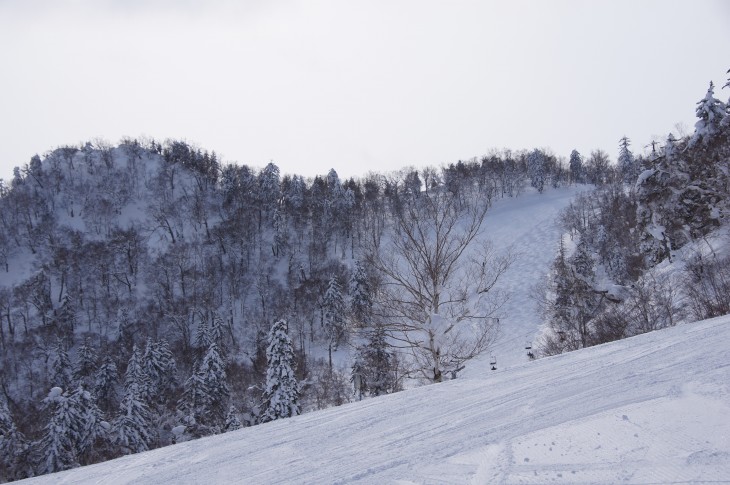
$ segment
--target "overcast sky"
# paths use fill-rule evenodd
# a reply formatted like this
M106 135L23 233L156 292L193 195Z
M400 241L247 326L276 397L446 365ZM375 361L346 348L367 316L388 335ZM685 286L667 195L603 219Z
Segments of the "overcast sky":
M115 143L123 136L185 139L205 149L217 151L224 159L260 167L273 160L284 172L311 175L335 168L341 176L360 175L370 170L386 171L409 165L439 165L484 154L493 148L548 148L566 158L574 147L585 155L600 147L616 158L618 139L626 134L640 153L652 138L693 128L695 103L704 96L710 79L717 83L716 96L727 102L730 89L722 89L730 63L730 2L725 0L647 1L544 1L329 0L287 1L0 0L0 178L10 178L13 166L25 164L35 153L100 137Z

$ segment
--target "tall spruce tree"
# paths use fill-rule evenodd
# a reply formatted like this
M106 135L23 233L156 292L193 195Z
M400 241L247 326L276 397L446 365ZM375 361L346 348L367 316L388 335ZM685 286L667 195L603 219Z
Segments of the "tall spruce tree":
M145 350L142 359L141 366L149 381L152 397L158 404L163 404L168 401L171 391L175 384L176 364L168 343L165 339L155 341L148 339L146 343Z
M202 414L207 424L220 428L224 425L230 391L226 381L227 377L225 368L226 366L217 345L214 341L210 346L199 367L198 372L200 373L203 386L202 406L203 406Z
M37 452L37 468L41 474L57 472L79 466L76 444L80 441L80 431L77 426L80 420L78 411L68 393L59 387L53 387L43 402L44 406L49 410L50 418L44 430L43 436L35 445Z
M59 338L56 343L55 348L56 355L51 368L51 385L65 389L71 387L73 380L73 368L65 345L62 339Z
M367 325L370 323L373 305L370 285L368 276L362 263L358 260L355 265L355 270L352 275L350 282L351 312L355 323L361 325Z
M345 304L340 285L337 276L333 275L330 279L322 301L323 324L329 341L329 354L330 368L332 361L332 351L336 351L345 333Z
M528 174L530 178L530 182L532 187L536 188L539 193L543 193L547 175L547 162L545 154L542 151L535 149L527 155L526 161Z
M695 125L695 131L689 142L690 148L700 144L707 145L711 143L721 131L726 109L724 103L714 97L714 84L710 82L708 90L704 98L697 103L696 114L698 120Z
M365 390L372 396L377 396L388 393L393 392L396 386L395 372L393 358L390 352L385 329L382 325L376 324L368 331L368 340L365 346L359 348L358 359L362 368L361 372L363 376Z
M93 392L99 406L109 413L116 404L117 395L116 394L116 384L118 380L118 374L117 367L112 357L107 355L103 360L101 365L94 375Z
M93 387L93 376L98 366L96 353L88 338L79 347L76 367L73 374L74 380L88 388Z
M151 429L152 423L150 411L140 391L137 383L133 381L126 387L125 394L122 400L118 414L112 425L113 440L123 454L131 454L148 450L153 440Z
M630 140L625 136L621 138L619 145L619 152L618 161L619 169L621 173L623 182L627 184L633 184L636 182L637 172L636 160L629 148Z
M29 448L29 444L22 433L18 430L7 406L5 402L0 399L0 481L8 481L25 478L31 475L32 471L26 458L27 453Z
M288 325L286 320L277 320L271 328L268 336L266 386L264 392L263 412L260 419L261 422L267 422L300 414L299 399L299 386L295 374L295 358L292 343L288 333Z
M580 153L576 150L572 150L569 161L569 166L571 181L573 184L578 183L584 183L584 178L583 161Z

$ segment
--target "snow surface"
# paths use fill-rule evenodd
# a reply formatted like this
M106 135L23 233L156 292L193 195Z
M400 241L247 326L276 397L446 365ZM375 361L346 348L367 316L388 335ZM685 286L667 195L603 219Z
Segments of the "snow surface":
M31 479L29 483L77 484L84 483L124 484L265 483L416 483L587 484L730 483L730 463L730 316L687 324L617 342L515 366L498 372L428 386L134 455L96 465Z
M497 200L487 214L483 227L483 238L491 240L498 251L511 248L517 258L496 287L508 293L510 299L500 311L500 334L491 352L477 361L468 363L461 376L472 377L489 371L488 360L493 355L497 360L497 368L500 369L528 361L526 343L532 343L542 323L532 294L534 286L542 280L549 271L557 252L562 232L555 221L558 215L573 199L580 192L589 190L588 186L582 185L557 189L546 189L542 195L532 190L518 197Z

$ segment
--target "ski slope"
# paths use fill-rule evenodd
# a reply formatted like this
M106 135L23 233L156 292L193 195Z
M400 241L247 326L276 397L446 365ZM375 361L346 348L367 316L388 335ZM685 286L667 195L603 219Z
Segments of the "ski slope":
M518 365L469 378L453 380L186 443L30 480L37 484L140 484L259 483L486 484L611 484L730 483L730 316L676 327L588 349Z
M483 226L482 237L491 241L498 252L510 248L516 258L508 272L504 274L496 288L509 294L509 302L499 311L500 321L500 334L490 354L467 364L462 376L468 377L490 372L489 359L496 356L498 369L528 361L525 342L532 342L538 332L541 322L531 293L535 284L543 280L549 270L557 252L561 231L556 222L558 215L573 199L579 192L589 190L588 186L581 185L556 189L547 189L542 195L531 189L519 197L497 200L487 214Z

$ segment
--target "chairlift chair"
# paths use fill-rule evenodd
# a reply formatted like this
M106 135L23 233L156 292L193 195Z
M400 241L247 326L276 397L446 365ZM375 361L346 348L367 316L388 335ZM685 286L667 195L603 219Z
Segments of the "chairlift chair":
M491 371L492 370L497 370L496 365L497 361L495 356L492 356L490 360Z
M535 356L532 350L532 346L531 341L526 341L525 346L525 350L527 351L527 355L530 360L532 360L536 357Z

